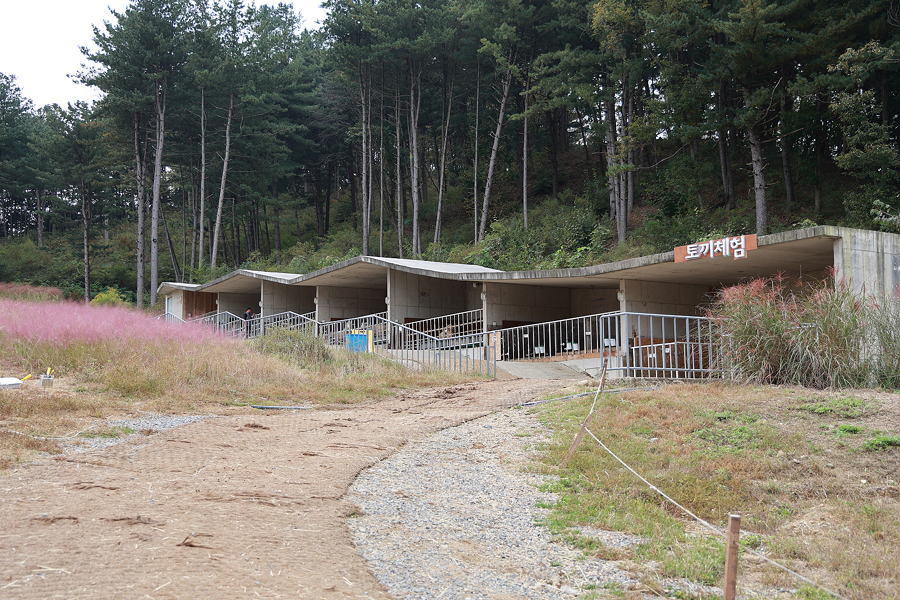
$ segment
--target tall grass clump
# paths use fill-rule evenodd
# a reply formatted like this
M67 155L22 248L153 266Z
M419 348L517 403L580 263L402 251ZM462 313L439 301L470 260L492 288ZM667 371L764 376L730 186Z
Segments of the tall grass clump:
M42 287L25 284L0 282L0 299L17 300L46 301L61 301L64 296L63 292L59 288L53 287Z
M457 383L469 379L464 375L433 369L410 370L397 362L373 353L349 351L339 347L329 345L310 327L295 329L288 327L267 328L265 334L250 341L250 347L265 356L269 356L302 369L310 374L304 390L307 398L314 401L344 403L384 398L403 389L427 387Z
M298 372L279 361L260 356L240 342L228 339L196 325L165 323L138 311L120 306L89 306L67 302L55 303L0 300L0 362L17 366L24 372L39 372L51 367L61 376L99 385L100 389L115 392L127 397L164 398L172 410L204 401L227 402L235 396L292 396L300 393L302 384Z
M725 367L737 378L764 384L794 384L818 388L847 387L877 383L894 386L900 379L900 310L896 298L884 299L881 303L852 289L847 284L832 277L823 283L792 288L787 278L778 277L756 280L721 290L708 314L717 324L723 337Z
M307 368L321 368L331 364L334 360L333 353L322 338L316 336L315 327L307 326L296 329L285 327L268 328L264 335L254 338L251 343L261 353L275 355L289 362L296 363Z

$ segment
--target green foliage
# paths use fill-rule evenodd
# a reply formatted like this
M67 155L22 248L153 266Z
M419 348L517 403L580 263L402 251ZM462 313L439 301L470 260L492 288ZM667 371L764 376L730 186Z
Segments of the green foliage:
M874 452L884 450L890 447L900 447L900 436L880 433L863 443L863 449L867 451Z
M332 351L321 337L317 336L311 327L302 327L297 329L286 327L268 328L264 335L254 338L251 343L258 351L269 354L273 354L289 362L297 364L305 368L322 368L334 362L334 357Z
M820 415L833 415L848 419L856 418L863 415L867 407L867 403L864 399L849 397L837 397L825 401L806 403L799 406L799 409Z
M128 306L130 304L122 294L116 289L112 287L110 287L103 291L97 294L91 299L90 304L96 306L102 305L107 306Z

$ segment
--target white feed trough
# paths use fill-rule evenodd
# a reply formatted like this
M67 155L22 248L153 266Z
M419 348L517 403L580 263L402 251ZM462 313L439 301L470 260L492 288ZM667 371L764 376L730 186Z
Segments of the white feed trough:
M22 380L14 377L0 377L0 389L16 389L20 388L22 384Z

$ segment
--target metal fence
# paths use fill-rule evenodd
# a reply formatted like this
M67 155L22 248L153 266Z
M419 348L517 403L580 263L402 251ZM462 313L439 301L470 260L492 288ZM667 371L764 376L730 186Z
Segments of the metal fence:
M167 322L181 323L185 323L185 321L179 317L171 313L167 312L155 318L158 320L161 320Z
M510 328L486 333L482 331L483 313L478 310L405 324L389 321L385 312L325 323L316 322L312 313L302 314L287 312L245 320L226 311L194 320L229 336L253 338L274 327L300 328L310 326L329 345L347 348L351 346L351 336L365 335L373 352L414 368L431 368L496 376L496 361L564 361L587 373L598 372L605 359L611 376L634 378L702 378L723 375L721 341L712 321L703 317L623 312L613 312Z
M499 337L501 360L515 361L520 360L539 360L544 359L563 360L596 356L601 357L603 352L617 348L619 335L618 312L600 314L504 329L494 333Z
M506 329L490 333L493 345L497 346L500 359L506 361L577 361L577 367L586 372L599 371L604 359L608 361L608 370L612 376L635 378L694 378L721 375L719 360L721 346L713 324L709 319L702 317L623 312L612 312Z
M373 341L373 352L396 361L408 367L418 369L438 369L467 374L478 374L492 377L496 377L496 349L488 343L489 336L482 332L453 336L437 337L378 316L372 329Z
M621 330L630 333L623 341L627 345L622 349L628 358L625 364L620 364L617 370L627 377L642 378L670 378L677 379L722 376L721 353L721 339L712 320L702 317L636 313L620 313Z
M408 328L439 338L450 338L464 335L479 334L483 333L484 313L483 308L464 312L432 318L418 320L405 324Z
M220 334L236 337L252 337L255 330L252 323L227 311L209 315L195 320L192 322L211 328Z

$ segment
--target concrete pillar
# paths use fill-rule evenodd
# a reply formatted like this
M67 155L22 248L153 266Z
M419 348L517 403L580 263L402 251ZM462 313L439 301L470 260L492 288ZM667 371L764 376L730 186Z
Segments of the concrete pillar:
M277 313L275 309L276 283L264 280L261 280L261 291L260 316L270 316Z

